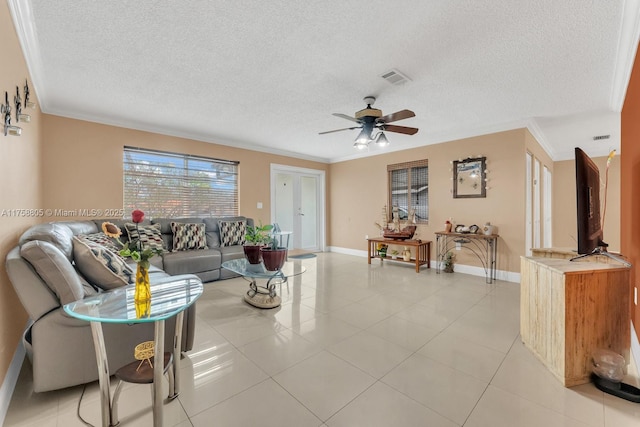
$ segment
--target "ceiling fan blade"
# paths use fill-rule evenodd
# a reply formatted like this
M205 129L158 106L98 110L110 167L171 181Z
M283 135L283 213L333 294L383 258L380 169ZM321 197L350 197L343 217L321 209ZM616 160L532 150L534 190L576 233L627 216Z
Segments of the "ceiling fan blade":
M405 134L409 135L413 135L417 133L419 129L417 128L408 127L392 125L385 125L381 127L385 131L386 131Z
M329 131L321 132L318 134L320 135L337 132L348 130L351 130L360 128L359 126L357 127L352 127L340 129L334 130Z
M412 111L405 109L391 114L389 114L378 119L377 122L389 123L413 117L415 117L415 113Z
M357 123L361 122L359 120L353 117L349 116L345 114L337 113L333 113L332 115L346 119Z

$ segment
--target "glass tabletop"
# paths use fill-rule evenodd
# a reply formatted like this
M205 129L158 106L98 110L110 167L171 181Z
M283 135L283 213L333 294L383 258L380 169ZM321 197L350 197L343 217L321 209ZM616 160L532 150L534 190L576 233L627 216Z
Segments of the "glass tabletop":
M151 285L151 295L150 314L142 318L136 318L136 306L134 300L134 284L118 288L93 296L64 305L64 309L70 316L87 321L96 321L106 323L142 323L168 319L182 311L195 302L203 292L202 282L196 278L184 278Z
M299 260L293 261L286 261L280 271L267 271L262 263L260 264L249 264L246 258L240 258L223 262L222 267L245 277L256 278L265 278L267 279L275 277L292 277L304 273L306 269Z

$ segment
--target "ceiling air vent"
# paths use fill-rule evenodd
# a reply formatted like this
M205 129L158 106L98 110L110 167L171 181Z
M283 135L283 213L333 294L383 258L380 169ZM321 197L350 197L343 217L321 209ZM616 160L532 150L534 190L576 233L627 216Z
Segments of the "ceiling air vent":
M593 139L594 141L605 140L610 138L610 135L597 135L599 136L594 136Z
M391 84L394 85L401 85L411 80L408 77L396 69L392 69L387 72L381 75L381 77Z

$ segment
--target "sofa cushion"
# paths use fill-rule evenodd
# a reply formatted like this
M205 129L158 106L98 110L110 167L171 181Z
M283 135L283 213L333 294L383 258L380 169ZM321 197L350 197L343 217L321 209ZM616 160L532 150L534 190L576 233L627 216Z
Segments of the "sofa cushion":
M207 249L205 233L205 223L186 223L172 222L171 226L173 237L173 252L186 250Z
M72 230L73 235L84 234L89 234L98 232L100 230L97 226L94 221L89 220L85 221L62 221L58 223L65 226Z
M111 289L133 283L135 275L133 269L126 264L121 258L105 247L89 241L74 237L73 240L75 265L87 280L93 285L106 290Z
M218 221L220 232L220 247L239 245L244 244L244 240L246 227L246 220L220 220Z
M135 223L126 223L125 227L129 236L130 248L134 248L140 243L143 249L147 248L165 250L165 248L162 238L160 224L140 225L137 228Z
M184 251L165 253L163 257L164 270L171 275L191 273L199 273L220 268L221 260L221 255L219 250L215 249L202 249L204 250Z
M56 295L62 304L66 304L84 298L87 293L84 288L81 280L71 264L64 254L55 246L48 242L40 240L35 240L24 243L21 247L20 252L21 256L27 260L34 268L38 274L46 284Z
M67 257L68 261L71 261L73 257L73 246L72 241L73 233L70 228L60 223L47 223L45 224L38 224L33 226L23 233L19 240L19 245L21 246L30 241L34 241L36 240L49 242L55 246Z
M221 253L221 262L223 262L234 259L243 258L245 257L244 250L243 246L239 245L234 245L236 246L222 247L219 249Z

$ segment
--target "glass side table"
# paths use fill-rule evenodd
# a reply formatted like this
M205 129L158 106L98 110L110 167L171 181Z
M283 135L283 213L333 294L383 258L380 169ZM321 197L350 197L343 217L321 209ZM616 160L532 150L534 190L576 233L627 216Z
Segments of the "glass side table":
M241 258L223 262L222 267L240 275L250 282L250 288L244 296L244 300L251 305L260 308L273 308L281 305L281 299L276 292L276 283L286 283L288 278L304 273L306 269L299 260L293 261L286 261L281 269L277 271L267 271L262 263L258 264L250 264L246 258ZM267 280L264 286L257 286L257 279Z
M72 317L90 322L98 366L101 404L102 427L110 427L114 419L112 409L108 362L102 327L102 323L121 323L125 324L155 322L154 341L154 360L161 362L164 358L164 340L165 320L176 315L176 322L173 347L173 359L175 364L180 358L180 349L184 310L194 303L203 293L202 283L195 275L168 277L163 282L150 285L152 295L149 317L137 318L134 297L134 284L112 290L64 305L64 311ZM154 363L153 400L153 427L162 426L163 422L161 382L164 368L163 363ZM174 366L175 382L175 394L178 394L180 368Z

